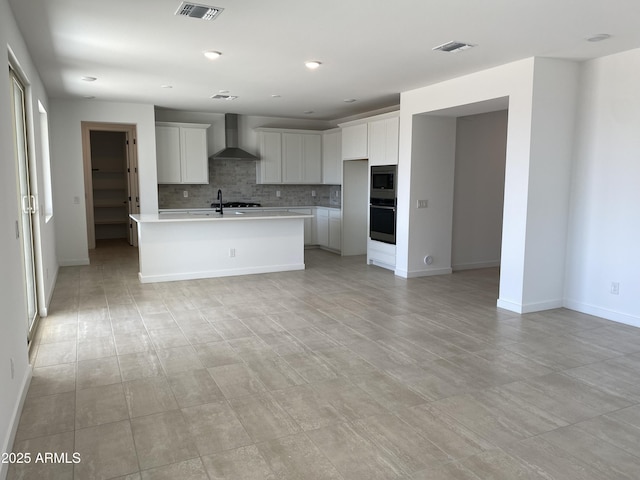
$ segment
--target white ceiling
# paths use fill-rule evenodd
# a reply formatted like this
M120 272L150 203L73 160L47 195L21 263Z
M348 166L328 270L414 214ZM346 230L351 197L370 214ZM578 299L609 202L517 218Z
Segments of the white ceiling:
M392 1L372 0L210 0L197 2L225 8L216 20L210 21L174 16L182 0L8 0L51 98L81 98L92 95L98 100L149 103L170 109L331 120L398 104L400 92L531 56L540 56L582 60L640 47L640 0L400 0ZM432 47L453 40L476 44L475 48L459 53L433 52ZM233 101L209 99L223 89L239 98ZM324 63L317 71L308 71L302 63L313 58ZM597 43L586 42L586 38L601 33L613 35L609 40ZM215 61L205 59L202 51L218 50L224 54ZM82 81L82 76L98 77L93 83ZM356 103L344 103L349 98L357 99ZM167 83L172 89L160 88Z

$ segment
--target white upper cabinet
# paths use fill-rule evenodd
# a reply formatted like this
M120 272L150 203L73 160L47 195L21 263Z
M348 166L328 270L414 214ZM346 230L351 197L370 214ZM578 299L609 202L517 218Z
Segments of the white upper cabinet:
M210 125L202 124L193 124L162 122L156 122L156 147L158 184L209 184L209 178L206 131Z
M262 131L259 134L260 148L260 159L257 163L257 184L282 183L282 140L280 132L272 132Z
M342 185L342 176L341 131L338 129L327 131L322 134L322 183L330 185Z
M291 183L296 184L307 183L320 184L322 180L321 175L321 157L322 153L321 134L316 134L282 133L283 149L282 163L283 179L283 183Z
M288 184L322 184L322 137L320 132L267 129L259 129L261 159L257 166L257 183Z
M368 158L368 132L367 123L359 124L342 127L342 160L364 159Z
M393 117L369 122L368 127L369 165L398 165L399 131L399 117Z

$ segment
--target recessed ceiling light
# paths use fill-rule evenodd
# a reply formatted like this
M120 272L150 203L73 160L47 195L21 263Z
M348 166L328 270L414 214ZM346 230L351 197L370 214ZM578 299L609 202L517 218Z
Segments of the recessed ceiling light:
M171 89L173 88L172 85L164 84L166 85L161 85L161 88L166 89Z
M449 53L453 52L457 52L469 49L476 45L468 44L463 42L455 41L450 41L432 48L432 50L436 50L445 52Z
M587 39L588 42L598 42L606 40L612 37L610 36L612 35L603 33L601 34L597 34L592 36L588 38Z
M212 50L210 51L206 51L204 52L204 56L209 59L212 60L219 58L222 54L221 52Z
M82 75L81 80L88 82L92 82L97 80L97 77L87 76L83 76Z
M321 64L321 62L317 61L308 61L304 63L306 64L305 65L308 69L313 70L317 69Z
M344 102L347 103L353 103L357 101L356 99L352 98L348 99L344 99Z

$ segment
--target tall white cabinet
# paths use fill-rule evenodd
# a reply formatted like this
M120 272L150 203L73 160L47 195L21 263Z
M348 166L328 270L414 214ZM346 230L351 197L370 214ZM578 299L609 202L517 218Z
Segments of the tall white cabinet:
M210 125L206 124L176 123L170 122L156 122L156 147L158 184L209 184L207 140L206 132Z

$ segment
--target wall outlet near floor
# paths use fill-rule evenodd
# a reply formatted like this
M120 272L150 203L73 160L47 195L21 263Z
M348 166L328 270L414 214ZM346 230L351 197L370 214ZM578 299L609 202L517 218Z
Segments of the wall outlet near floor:
M282 191L278 190L276 192L276 197L280 198L281 196L281 192Z
M235 248L230 248L229 251L229 257L233 258L234 257L236 256L236 252Z
M311 196L314 197L316 197L316 191L314 190L311 191Z
M428 201L426 200L417 200L417 208L427 208L428 204Z
M614 295L619 295L619 286L620 288L619 282L611 282L610 293Z
M184 198L188 198L188 191L186 190L183 191L183 196Z

